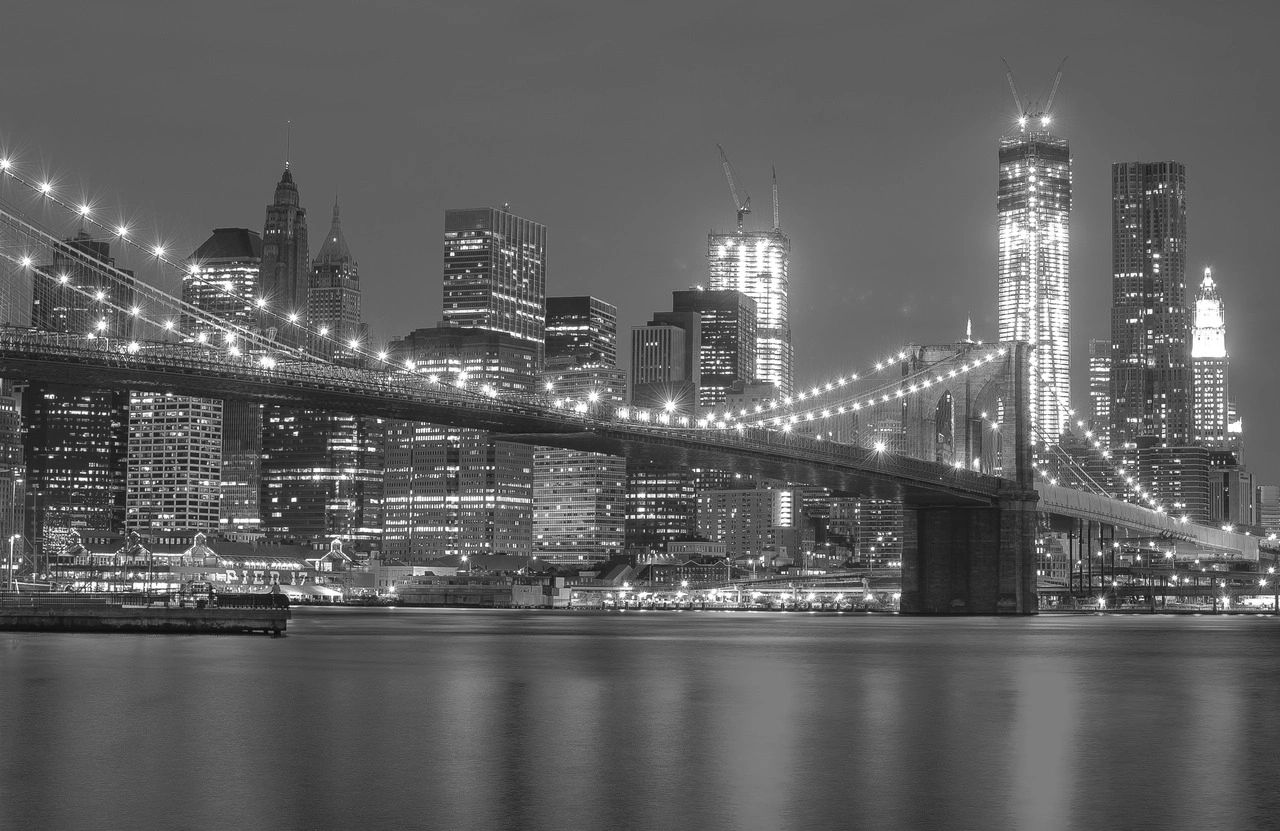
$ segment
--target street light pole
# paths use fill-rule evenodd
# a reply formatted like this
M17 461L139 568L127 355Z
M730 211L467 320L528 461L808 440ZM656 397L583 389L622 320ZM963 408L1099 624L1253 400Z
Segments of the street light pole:
M15 541L20 538L20 534L13 534L9 539L8 566L7 571L6 588L11 591L14 589L14 549Z

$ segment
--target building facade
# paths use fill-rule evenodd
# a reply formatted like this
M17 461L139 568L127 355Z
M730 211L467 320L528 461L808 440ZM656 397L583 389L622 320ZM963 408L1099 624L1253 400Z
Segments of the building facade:
M1024 341L1033 344L1030 395L1034 440L1037 445L1056 441L1067 424L1067 409L1072 406L1069 366L1070 300L1069 242L1072 195L1071 156L1068 141L1047 131L1045 121L1023 119L1018 132L1000 138L997 204L998 238L998 337L1001 342Z
M617 308L612 304L592 296L546 297L545 358L547 370L589 366L612 368L617 367Z
M532 446L496 440L484 430L393 420L387 426L384 489L384 556L414 563L449 555L502 553L528 556L532 553L533 453ZM540 348L530 341L499 331L450 325L414 331L390 345L391 360L399 364L409 363L431 381L472 389L531 394L537 383L534 369Z
M262 237L262 247L259 286L270 313L263 317L264 328L275 328L278 338L293 346L303 346L305 327L293 327L286 322L291 314L304 321L307 310L308 288L310 283L309 250L306 210L300 206L299 192L291 171L287 165L275 189L273 201L267 208Z
M260 279L263 248L262 239L256 232L242 228L219 228L189 256L182 284L182 300L205 315L184 312L180 326L183 335L189 339L217 342L225 339L225 330L218 324L223 322L245 329L256 329L259 324L256 302L263 295Z
M310 352L329 359L336 357L350 360L355 357L354 349L367 346L367 330L361 319L361 296L358 265L350 250L342 230L338 204L335 200L331 227L311 265L311 276L307 296L307 317L310 339Z
M692 419L697 415L700 374L699 354L701 334L700 316L696 311L682 312L657 312L645 326L632 327L631 382L630 400L634 406Z
M1175 161L1118 163L1112 165L1112 294L1111 439L1115 444L1133 446L1144 438L1169 446L1189 445L1193 438L1192 320L1185 285L1187 231L1185 166Z
M1110 388L1111 353L1111 340L1091 339L1089 351L1089 380L1090 428L1103 446L1110 446L1111 409Z
M537 367L541 368L545 321L546 271L546 229L544 225L516 216L505 205L503 209L483 208L446 210L443 291L443 314L445 321L459 326L502 332L533 345L537 350Z
M672 311L678 313L696 313L700 317L698 399L699 409L704 411L723 406L732 392L744 389L753 379L756 367L756 345L757 329L755 303L749 296L734 290L689 290L673 292Z
M221 400L159 393L132 392L129 400L125 531L136 531L147 538L188 538L195 532L213 532L219 529L223 404Z
M1213 448L1228 447L1230 418L1228 375L1229 369L1229 357L1226 346L1226 332L1224 304L1210 270L1206 268L1196 295L1191 355L1193 373L1194 419L1194 441Z
M732 290L746 295L754 301L756 315L755 380L775 384L779 395L790 395L794 388L794 356L789 314L789 274L790 240L779 228L768 231L739 231L732 233L711 233L708 238L708 287L713 290Z

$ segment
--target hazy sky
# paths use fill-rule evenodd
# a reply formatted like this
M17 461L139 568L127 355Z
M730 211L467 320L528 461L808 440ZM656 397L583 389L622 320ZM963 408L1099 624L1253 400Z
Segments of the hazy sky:
M783 227L792 237L792 323L801 382L860 368L908 342L955 341L972 314L976 338L995 338L997 139L1016 115L999 58L1013 65L1024 99L1044 95L1061 57L1070 56L1054 108L1056 128L1072 142L1074 180L1071 259L1074 402L1084 408L1087 340L1110 335L1110 162L1175 159L1188 165L1190 283L1211 264L1226 301L1233 387L1247 422L1246 458L1264 482L1280 482L1280 444L1273 421L1280 404L1273 344L1280 173L1276 160L1280 72L1273 47L1280 16L1272 3L1162 2L674 3L174 2L49 3L8 0L0 17L0 143L27 170L41 170L189 253L217 226L260 229L283 163L285 123L292 120L292 165L317 249L339 194L345 233L361 268L365 317L383 339L441 318L441 236L445 208L502 204L549 227L548 294L593 293L619 305L622 332L670 304L670 292L704 281L706 232L733 227L734 212L714 145L723 143L764 224L768 219L770 165L779 171Z

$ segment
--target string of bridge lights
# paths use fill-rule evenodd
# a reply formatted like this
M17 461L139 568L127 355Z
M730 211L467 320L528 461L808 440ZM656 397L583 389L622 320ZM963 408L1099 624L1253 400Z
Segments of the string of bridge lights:
M783 428L801 423L837 417L906 398L971 372L1005 355L1007 350L1002 348L984 356L951 368L944 373L932 367L923 369L903 379L870 392L861 393L848 401L775 416L765 415L765 408L757 407L754 414L765 416L753 421L738 417L704 425L722 428L735 426L739 423L750 426Z
M123 222L112 225L98 218L90 202L73 203L60 196L49 178L37 181L19 173L10 157L0 157L0 174L11 179L88 224L120 240L122 244L143 254L226 297L242 302L246 299L227 289L216 281L201 276L199 263L184 263L169 256L163 242L148 246L136 240L131 229ZM301 319L299 311L282 312L271 308L267 298L260 295L252 300L258 313L303 331L305 335L360 356L387 363L389 356L386 350L371 350L354 337L345 341L330 332L326 325L310 330ZM327 363L323 357L299 348L272 341L244 327L224 321L217 321L213 326L223 331L233 331L240 337L269 344L276 351ZM415 368L410 360L405 368L412 372ZM178 304L191 305L175 298L168 298ZM216 320L205 313L205 318Z
M853 373L831 378L816 384L809 390L802 390L792 395L783 395L755 405L754 412L758 413L789 407L794 404L835 391L868 376L873 376L889 369L907 359L908 353L906 349L901 349L894 355L876 362L873 367L861 373ZM708 423L731 422L748 417L751 411L745 408L735 416L731 409L718 416L712 413L706 415L700 420Z
M1105 460L1110 460L1114 453L1100 441L1091 429L1088 429L1083 419L1079 419L1075 410L1060 399L1055 389L1042 384L1041 389L1048 389L1060 414L1067 416L1067 428L1071 430L1072 424L1081 431L1089 446ZM1144 488L1138 478L1121 465L1112 464L1112 469L1129 491L1145 503L1150 510L1160 514L1172 516L1166 507L1157 500L1154 495ZM1189 517L1185 513L1177 519L1183 523L1189 523ZM1088 475L1078 463L1071 459L1069 463ZM1051 479L1050 475L1042 474ZM1046 440L1046 446L1051 443Z

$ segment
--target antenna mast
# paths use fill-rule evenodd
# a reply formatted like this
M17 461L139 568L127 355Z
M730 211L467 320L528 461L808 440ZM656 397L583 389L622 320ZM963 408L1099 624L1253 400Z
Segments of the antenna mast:
M772 186L773 208L773 227L774 231L780 230L780 215L778 187L776 173L776 168L771 168L773 179Z

